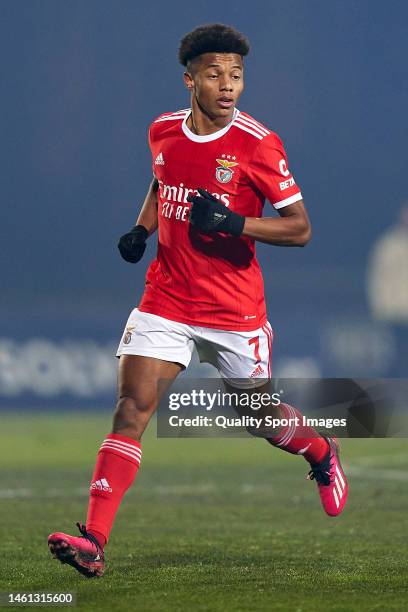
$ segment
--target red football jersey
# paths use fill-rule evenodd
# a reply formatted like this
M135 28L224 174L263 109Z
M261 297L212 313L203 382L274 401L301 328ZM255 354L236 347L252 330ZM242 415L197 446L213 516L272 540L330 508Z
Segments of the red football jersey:
M247 114L235 109L232 121L223 129L208 135L196 135L186 125L191 109L160 115L150 126L149 135L153 171L159 182L158 199L158 247L157 256L148 269L144 294L139 305L139 310L187 324L236 331L257 329L267 321L262 274L255 253L255 242L246 236L236 237L221 233L203 234L189 223L188 216L191 205L186 198L199 187L206 189L232 210L247 217L261 217L266 198L277 209L303 199L289 169L286 154L278 136Z

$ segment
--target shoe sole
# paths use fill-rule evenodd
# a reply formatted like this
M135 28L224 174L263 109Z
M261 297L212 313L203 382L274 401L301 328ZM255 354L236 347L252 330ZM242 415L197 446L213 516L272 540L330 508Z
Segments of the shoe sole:
M53 558L57 559L63 564L69 564L80 573L86 577L90 578L97 577L102 577L104 572L104 568L91 568L80 563L80 554L79 550L64 540L60 540L53 540L48 542L48 546Z

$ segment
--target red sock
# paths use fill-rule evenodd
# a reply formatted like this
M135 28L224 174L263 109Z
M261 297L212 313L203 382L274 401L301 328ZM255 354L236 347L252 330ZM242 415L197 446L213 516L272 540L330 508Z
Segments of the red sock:
M280 403L281 413L281 418L289 420L289 424L283 427L278 435L268 440L272 445L292 454L301 454L310 463L320 463L326 455L329 449L328 442L312 427L302 424L302 414L295 408L286 404ZM298 425L295 420L296 416L298 419Z
M131 438L118 434L109 434L103 442L99 450L90 488L90 495L86 525L87 531L96 537L103 548L107 542L117 510L125 493L132 483L137 473L142 455L140 443Z

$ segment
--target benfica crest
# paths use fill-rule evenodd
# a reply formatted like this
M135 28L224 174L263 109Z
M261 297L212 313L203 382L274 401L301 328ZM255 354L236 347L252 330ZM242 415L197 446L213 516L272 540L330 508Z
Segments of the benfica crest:
M132 336L132 333L136 327L137 326L127 326L125 332L123 339L123 343L126 344L130 344Z
M229 155L227 156L223 155L221 159L216 159L216 162L219 164L216 169L216 179L223 184L228 183L232 179L234 171L231 169L239 163L231 160L230 162L231 156ZM234 155L232 159L236 159ZM227 157L227 159L224 158Z

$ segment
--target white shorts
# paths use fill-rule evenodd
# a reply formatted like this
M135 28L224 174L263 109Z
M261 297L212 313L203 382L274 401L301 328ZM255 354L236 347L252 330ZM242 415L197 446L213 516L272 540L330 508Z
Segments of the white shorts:
M232 386L242 388L253 388L266 383L271 377L271 363L273 332L268 321L260 329L249 331L229 331L179 323L154 314L142 312L135 308L131 312L116 354L119 358L122 354L141 355L179 363L187 369L196 346L200 361L212 364L218 371L221 377Z

